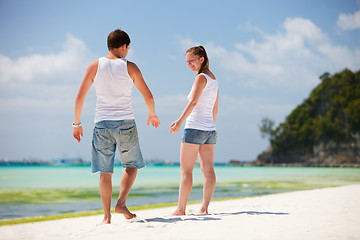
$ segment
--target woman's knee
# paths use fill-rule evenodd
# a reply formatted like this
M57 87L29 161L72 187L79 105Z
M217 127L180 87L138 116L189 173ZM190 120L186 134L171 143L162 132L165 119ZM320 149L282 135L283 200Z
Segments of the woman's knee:
M181 175L185 177L192 177L192 170L186 169L181 169Z
M213 166L207 166L209 167L202 168L202 170L204 177L208 177L213 178L215 177L215 172Z

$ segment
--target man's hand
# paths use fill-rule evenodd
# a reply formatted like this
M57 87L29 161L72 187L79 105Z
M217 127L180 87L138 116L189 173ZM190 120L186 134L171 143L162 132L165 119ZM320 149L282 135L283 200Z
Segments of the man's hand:
M151 121L153 127L157 128L160 124L158 117L154 114L155 115L149 115L147 121L147 127Z
M73 127L73 137L79 142L81 141L81 137L83 137L83 131L82 126L78 127Z

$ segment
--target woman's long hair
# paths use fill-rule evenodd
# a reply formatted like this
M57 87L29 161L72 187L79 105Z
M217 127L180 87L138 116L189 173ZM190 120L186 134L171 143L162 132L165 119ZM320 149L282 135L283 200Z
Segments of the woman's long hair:
M206 52L204 47L200 45L200 46L193 47L189 49L188 49L186 53L191 53L195 55L200 57L204 57L204 60L198 72L198 74L202 73L204 69L209 68L209 60Z

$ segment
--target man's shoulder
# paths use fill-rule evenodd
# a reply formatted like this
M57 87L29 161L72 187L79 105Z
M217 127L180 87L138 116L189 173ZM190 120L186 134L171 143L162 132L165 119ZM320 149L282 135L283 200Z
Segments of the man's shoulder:
M90 75L92 79L94 79L97 73L98 66L99 64L99 60L96 60L92 62L88 65L87 72L88 75L89 73L89 77Z
M139 70L138 66L134 63L130 61L127 61L127 65L128 71L132 72L136 72L139 71Z
M128 68L130 65L130 67L134 67L137 65L135 63L128 60L127 61Z
M92 70L97 70L99 63L99 59L98 59L94 61L89 64L88 68Z

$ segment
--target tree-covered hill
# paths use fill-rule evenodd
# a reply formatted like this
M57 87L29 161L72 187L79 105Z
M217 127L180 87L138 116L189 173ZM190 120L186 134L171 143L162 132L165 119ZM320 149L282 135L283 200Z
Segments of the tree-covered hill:
M337 73L332 76L328 73L323 74L320 78L321 82L311 93L309 97L306 99L288 115L284 123L281 123L276 129L272 129L274 124L270 119L263 119L260 129L262 135L270 137L271 150L260 154L256 163L261 165L266 164L299 163L306 165L323 165L360 164L360 70L355 73L347 69L341 72Z

